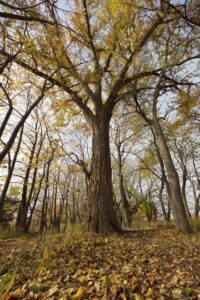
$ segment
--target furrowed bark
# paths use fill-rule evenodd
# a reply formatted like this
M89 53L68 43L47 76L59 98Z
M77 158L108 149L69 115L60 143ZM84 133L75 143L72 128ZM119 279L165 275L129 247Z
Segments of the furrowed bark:
M116 212L114 206L113 193L112 182L111 159L110 154L109 131L109 125L110 117L105 109L102 109L98 116L96 116L95 120L92 125L93 137L92 154L91 171L89 187L89 202L90 206L89 225L90 231L98 233L105 233L117 231L121 230L119 223L117 219Z

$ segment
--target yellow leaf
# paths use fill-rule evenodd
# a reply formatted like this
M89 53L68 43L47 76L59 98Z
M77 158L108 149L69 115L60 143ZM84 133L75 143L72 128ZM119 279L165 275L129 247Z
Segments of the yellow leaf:
M51 296L57 292L58 291L58 287L56 286L55 286L49 289L49 296Z
M85 287L81 286L80 288L79 286L78 292L77 290L76 294L71 298L75 300L77 299L81 299L81 297L82 297L85 290Z
M142 300L143 299L140 295L136 294L135 296L134 294L134 300Z

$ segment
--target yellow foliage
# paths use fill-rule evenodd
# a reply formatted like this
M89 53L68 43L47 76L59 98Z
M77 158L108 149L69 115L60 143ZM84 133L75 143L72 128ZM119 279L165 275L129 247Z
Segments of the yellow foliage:
M182 91L181 91L178 96L177 101L178 102L180 106L179 107L179 112L182 117L186 117L186 118L190 116L194 108L198 105L199 105L199 93L198 93L191 95L188 94Z
M19 187L17 186L12 186L10 189L10 194L14 196L16 196L20 195L21 192Z

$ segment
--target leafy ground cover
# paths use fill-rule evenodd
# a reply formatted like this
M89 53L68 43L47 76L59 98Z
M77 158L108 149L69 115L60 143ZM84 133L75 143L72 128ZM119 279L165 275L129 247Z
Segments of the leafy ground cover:
M151 230L147 231L137 231L125 236L91 236L78 234L68 235L51 235L27 238L21 237L5 239L0 241L0 299L4 300L13 299L57 299L61 300L70 299L102 299L106 300L117 299L125 300L130 299L140 300L145 299L200 299L200 234L196 233L189 236L176 233L172 230Z

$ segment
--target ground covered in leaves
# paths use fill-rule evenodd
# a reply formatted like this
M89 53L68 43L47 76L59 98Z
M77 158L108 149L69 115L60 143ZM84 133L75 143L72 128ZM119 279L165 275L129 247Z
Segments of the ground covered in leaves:
M61 300L70 299L102 299L106 300L115 299L133 299L137 300L146 299L200 299L200 234L193 234L189 236L178 234L171 230L163 231L139 231L126 236L112 236L106 237L77 235L50 235L31 238L20 237L0 240L0 299L4 300L13 299L57 299Z

